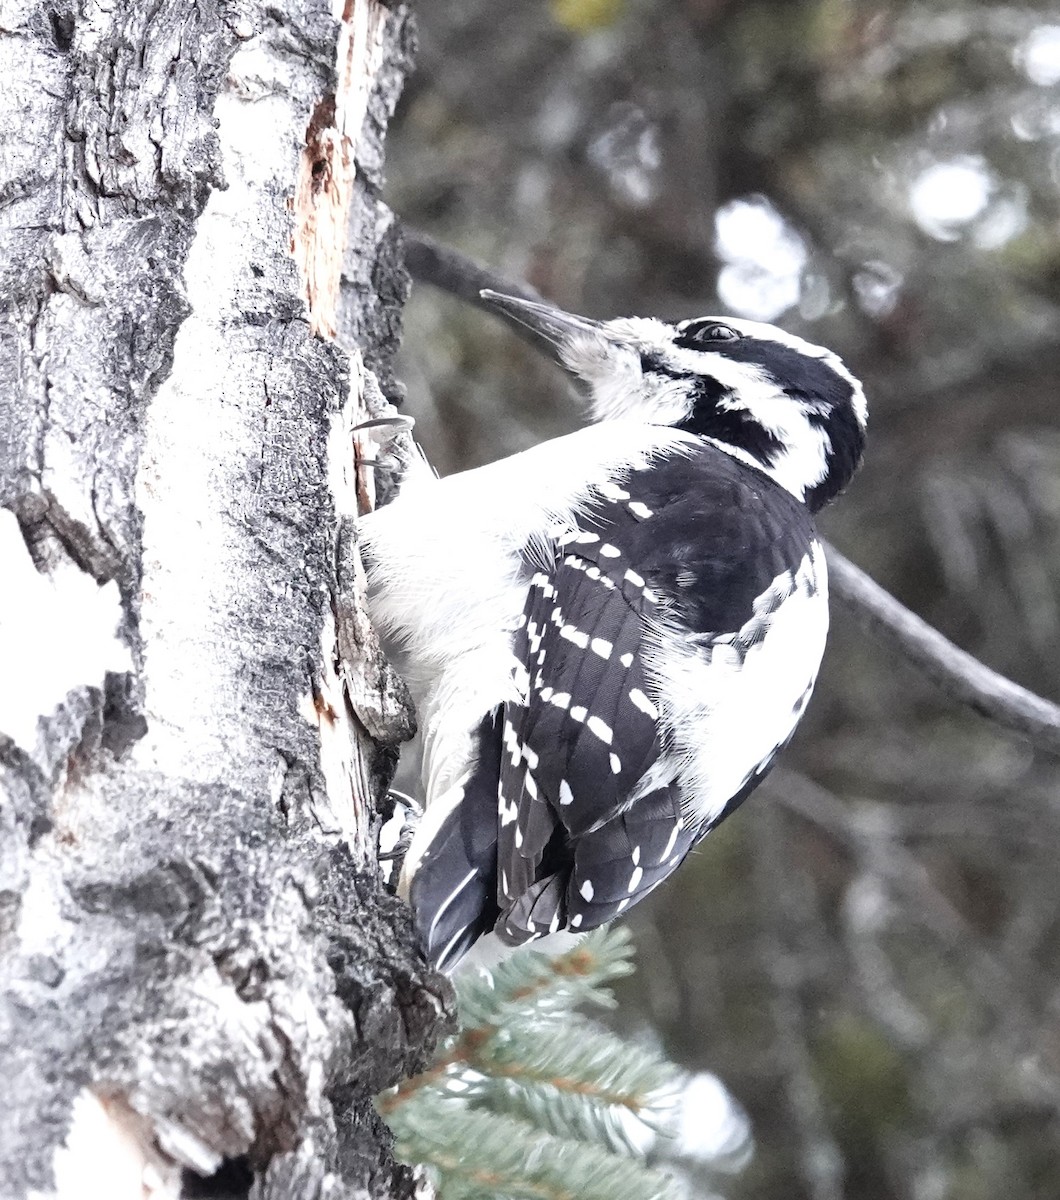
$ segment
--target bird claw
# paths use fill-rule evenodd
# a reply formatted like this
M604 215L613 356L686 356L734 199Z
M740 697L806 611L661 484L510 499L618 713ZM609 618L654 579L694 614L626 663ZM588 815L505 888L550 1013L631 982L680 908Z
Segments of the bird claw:
M400 874L402 864L422 816L422 808L416 800L404 793L390 789L389 794L395 805L393 814L383 825L380 831L377 859L383 868L384 883L395 883ZM392 844L384 849L388 836L394 836Z

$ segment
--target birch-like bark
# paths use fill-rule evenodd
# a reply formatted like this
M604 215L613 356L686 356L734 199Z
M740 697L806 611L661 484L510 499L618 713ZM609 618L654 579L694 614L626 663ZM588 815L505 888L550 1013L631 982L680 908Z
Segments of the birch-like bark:
M381 408L405 285L391 216L378 200L384 130L408 65L411 37L404 7L350 0L335 13L319 0L216 3L185 0L0 0L0 917L1 1196L172 1197L194 1189L192 1174L215 1177L213 1193L268 1197L404 1195L411 1182L393 1163L369 1097L422 1064L451 1008L447 985L423 969L402 906L380 889L374 855L375 808L410 715L361 611L354 517L372 498L372 479L354 474L355 424Z

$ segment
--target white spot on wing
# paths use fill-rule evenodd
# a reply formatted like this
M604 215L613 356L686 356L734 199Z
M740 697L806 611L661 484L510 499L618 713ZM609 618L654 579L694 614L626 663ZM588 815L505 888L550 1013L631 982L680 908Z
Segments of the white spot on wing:
M634 869L631 875L627 889L629 894L635 892L643 876L643 870L638 864Z
M586 879L582 884L580 888L580 894L586 902L591 902L594 895L594 889L590 880Z
M589 641L589 636L572 625L566 623L560 630L560 636L571 642L580 648L584 649L588 647Z
M606 660L609 659L613 651L613 643L603 638L595 637L590 641L590 648L600 657Z
M568 805L572 803L574 799L571 787L566 779L561 779L559 786L559 800L561 805Z
M632 688L629 693L630 698L634 705L641 711L654 720L658 717L658 710L641 689L637 688Z
M652 510L642 503L637 501L631 501L628 505L630 512L639 517L645 519L652 517L654 514Z
M612 744L613 738L613 730L602 719L594 715L589 717L586 723L588 728L602 741L608 745Z
M671 855L682 827L682 823L679 819L674 825L669 839L660 857L660 862L666 859Z
M605 557L612 558L620 557L621 551L613 545L609 543L604 543L600 548L600 554Z

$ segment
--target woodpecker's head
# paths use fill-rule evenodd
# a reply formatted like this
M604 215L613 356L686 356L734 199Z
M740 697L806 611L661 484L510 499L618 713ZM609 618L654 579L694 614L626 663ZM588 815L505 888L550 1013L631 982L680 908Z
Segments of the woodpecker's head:
M670 426L712 438L767 472L815 511L837 495L851 479L862 457L866 419L864 389L835 354L770 325L741 319L706 317L669 324L653 318L622 318L599 323L543 304L484 290L482 298L549 342L561 363L587 387L594 420L625 419Z

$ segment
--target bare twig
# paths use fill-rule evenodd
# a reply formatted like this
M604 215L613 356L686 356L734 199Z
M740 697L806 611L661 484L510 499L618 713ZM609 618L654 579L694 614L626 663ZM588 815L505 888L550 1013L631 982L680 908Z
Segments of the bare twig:
M933 681L946 695L1041 748L1060 755L1060 707L999 674L957 646L898 601L830 545L827 549L831 591L867 633L894 651Z
M946 695L1034 745L1055 754L1060 754L1060 707L1001 675L958 647L898 601L830 545L827 549L832 593L865 631L928 677ZM525 337L526 331L494 306L483 303L478 293L484 288L530 299L541 299L533 289L480 266L455 249L440 245L428 236L405 227L406 265L415 280L437 287L489 312L509 324L513 331Z
M542 301L543 297L526 283L511 280L477 263L453 248L439 243L424 233L405 227L403 233L406 267L414 280L430 284L503 321L516 336L540 350L543 345L539 337L491 303L483 300L480 293L485 289L533 301Z

